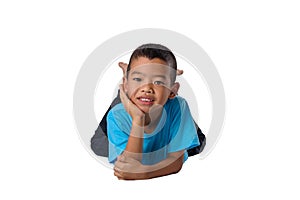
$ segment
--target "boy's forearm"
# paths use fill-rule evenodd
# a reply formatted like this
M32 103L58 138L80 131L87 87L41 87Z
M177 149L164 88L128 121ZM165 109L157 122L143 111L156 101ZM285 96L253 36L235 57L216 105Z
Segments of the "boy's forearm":
M145 166L147 172L145 174L145 179L148 179L163 176L176 173L180 171L182 167L183 163L184 155L184 151L180 151L180 152L171 153L171 155L166 159L158 163L153 165Z
M176 173L179 172L183 164L184 155L184 151L180 151L178 152L170 153L168 157L164 160L156 164L152 165L144 165L139 162L131 157L125 157L127 156L122 157L115 163L114 174L120 179L130 180L147 179L163 176Z
M143 124L144 120L143 118L139 118L137 121L136 119L132 121L132 125L130 135L124 152L123 153L125 156L129 156L137 160L141 161L142 157L143 147L143 142L144 126Z

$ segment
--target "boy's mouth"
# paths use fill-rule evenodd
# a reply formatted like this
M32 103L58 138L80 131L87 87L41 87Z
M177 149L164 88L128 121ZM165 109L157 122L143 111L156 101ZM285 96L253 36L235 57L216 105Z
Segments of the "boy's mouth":
M140 103L144 105L152 105L154 103L154 99L149 97L139 97L137 98Z

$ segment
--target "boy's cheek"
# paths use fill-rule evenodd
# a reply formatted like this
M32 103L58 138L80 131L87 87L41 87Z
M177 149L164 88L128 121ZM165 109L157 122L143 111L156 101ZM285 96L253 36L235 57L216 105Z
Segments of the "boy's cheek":
M129 86L128 84L126 89L127 91L126 90L127 93L132 95L138 91L139 87L139 85L131 84Z
M130 99L134 97L135 93L134 91L130 89L130 90L125 91L126 95L127 93L128 98L130 98Z

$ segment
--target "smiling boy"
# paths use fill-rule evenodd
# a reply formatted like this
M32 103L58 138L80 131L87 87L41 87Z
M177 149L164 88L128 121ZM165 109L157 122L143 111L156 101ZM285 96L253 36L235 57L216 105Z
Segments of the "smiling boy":
M177 63L174 55L169 49L161 45L155 44L146 44L137 48L131 56L124 85L120 85L120 96L122 103L117 105L111 109L107 116L107 125L109 145L109 161L115 164L114 173L119 179L145 179L157 177L179 172L183 163L187 158L187 150L199 145L196 129L187 103L183 98L176 96L180 84L175 82L176 78Z

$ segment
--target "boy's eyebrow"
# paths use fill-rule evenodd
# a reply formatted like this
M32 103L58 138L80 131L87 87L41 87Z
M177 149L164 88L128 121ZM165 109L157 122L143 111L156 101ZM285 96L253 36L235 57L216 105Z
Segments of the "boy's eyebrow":
M132 75L136 74L144 76L145 76L147 75L143 73L138 71L134 71L130 74ZM165 79L167 79L165 75L153 75L153 77L159 77Z
M145 74L137 71L134 71L130 74L132 75L136 74L145 76Z
M154 75L154 77L159 77L165 79L167 79L165 75Z

